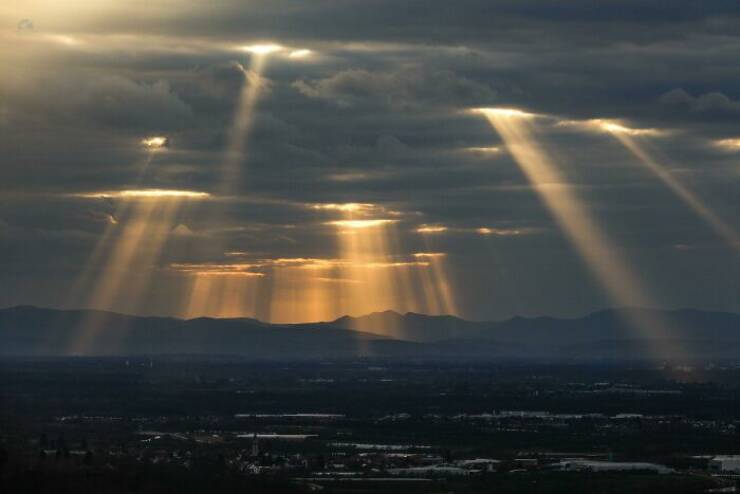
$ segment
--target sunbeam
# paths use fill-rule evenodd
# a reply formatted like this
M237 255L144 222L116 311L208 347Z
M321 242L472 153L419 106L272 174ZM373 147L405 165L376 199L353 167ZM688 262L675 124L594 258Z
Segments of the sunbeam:
M239 65L244 75L244 82L238 98L231 126L228 131L226 148L219 173L216 189L220 195L227 196L233 193L242 177L242 169L247 156L247 143L254 121L256 107L265 84L263 76L268 56L285 49L278 44L256 44L242 47L242 50L251 54L251 61L248 70ZM203 316L221 317L254 316L256 312L256 290L258 281L231 274L203 273L189 274L190 288L187 298L182 302L181 315L189 318ZM223 207L212 208L211 214L215 218L224 216ZM223 300L226 293L228 301Z
M220 183L219 189L220 193L229 193L241 178L241 168L247 156L246 144L254 121L257 104L266 83L263 76L267 60L270 54L283 49L278 45L253 45L244 49L252 54L248 70L240 67L244 75L244 84L239 95L232 123L227 136L227 145L219 179Z
M272 269L271 274L273 283L270 298L270 322L292 322L325 321L338 317L338 295L341 284L352 280L344 280L338 276L339 267L337 262L319 260L297 260L297 262L280 262Z
M450 279L447 264L447 254L439 252L422 252L414 254L414 258L428 262L430 269L426 269L422 270L425 276L423 284L424 292L430 300L434 300L436 307L430 307L428 313L435 315L458 315L459 313L455 299L453 286Z
M257 310L257 297L258 286L263 275L258 273L245 273L222 271L204 271L191 274L189 293L182 316L186 318L205 317L223 317L227 318L244 317L255 317Z
M390 310L405 313L411 311L432 314L457 314L454 290L448 271L445 254L436 252L422 252L408 255L400 244L396 227L399 220L376 216L382 210L371 204L328 204L313 206L318 209L334 210L342 213L343 219L327 222L335 227L338 244L337 276L342 281L336 284L334 296L338 301L338 307L332 307L341 314L359 315ZM403 337L403 328L396 326L394 318L386 318L381 322L387 327L379 328L387 335ZM436 226L417 229L419 233L433 234L447 231L444 227Z
M141 301L149 286L149 280L157 266L168 238L175 224L175 218L185 201L209 198L207 193L179 190L142 189L82 194L81 197L96 198L113 198L117 199L116 221L109 224L82 272L74 291L76 297L85 292L86 307L106 311L114 310L133 313L139 310ZM80 341L76 342L75 352L84 351L105 323L105 318L99 315L83 321Z
M543 201L562 230L581 255L590 269L613 301L623 307L640 307L653 306L654 300L617 249L585 206L573 192L556 164L541 146L534 134L532 122L535 115L516 110L491 108L474 110L484 116L501 137L512 156ZM656 337L666 341L670 330L663 321L644 311L627 311L630 322L647 336Z
M640 141L641 136L652 134L639 132L644 129L632 129L625 126L608 121L596 121L601 128L613 136L628 150L635 156L640 163L657 177L692 210L709 225L712 230L730 246L736 249L740 249L740 234L706 205L704 201L688 188L647 150L647 146Z
M340 299L342 312L348 314L362 314L394 308L398 308L399 295L396 291L398 287L393 281L393 263L389 260L391 256L388 244L389 229L395 222L387 219L352 219L353 211L345 211L345 220L331 222L337 229L340 257L345 263L341 269L341 278L359 280L359 285L343 287Z

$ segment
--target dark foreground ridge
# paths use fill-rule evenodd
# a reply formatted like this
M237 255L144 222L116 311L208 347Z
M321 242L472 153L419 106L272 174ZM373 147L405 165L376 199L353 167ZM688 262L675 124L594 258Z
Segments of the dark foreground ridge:
M647 309L616 309L600 311L575 319L517 317L499 322L473 322L450 316L432 316L410 313L403 315L390 311L355 318L346 316L331 322L285 325L271 324L248 318L230 319L201 318L186 320L162 317L142 317L87 310L66 311L25 306L0 309L0 355L8 357L37 356L193 355L198 356L232 356L254 360L308 360L367 357L439 360L617 361L621 360L668 359L710 361L740 358L740 314L691 310L662 311ZM653 311L671 327L669 336L637 332L625 322L624 311Z

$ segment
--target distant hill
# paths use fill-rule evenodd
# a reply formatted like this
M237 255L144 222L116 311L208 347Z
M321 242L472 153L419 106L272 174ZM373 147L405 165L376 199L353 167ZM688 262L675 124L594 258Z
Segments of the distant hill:
M612 340L659 339L663 335L657 331L645 335L626 323L630 315L636 316L645 315L661 319L669 329L671 339L730 341L740 341L740 314L704 311L687 309L671 311L644 309L609 309L592 313L580 318L571 319L547 317L526 318L517 317L497 322L472 322L452 316L432 316L414 313L400 314L392 311L380 312L358 317L345 316L325 325L332 327L339 327L418 342L437 342L445 340L491 340L502 342L542 345L566 345L594 341Z
M398 339L421 342L430 342L455 339L463 339L468 338L476 332L488 327L491 323L477 323L464 320L454 316L445 315L433 316L409 312L403 315L393 311L386 311L373 313L359 317L345 316L326 324L332 327L339 327L359 331L388 336Z
M497 323L493 327L481 329L474 337L517 342L530 342L535 341L542 344L554 344L559 345L608 340L636 340L645 339L658 340L665 336L658 331L645 333L632 327L626 322L630 315L648 315L661 320L668 329L670 338L676 340L707 340L740 342L740 314L685 309L669 311L646 309L610 309L595 312L581 318L563 319L546 317L532 318L517 317Z
M604 310L574 319L517 317L497 322L473 322L450 316L433 316L411 313L382 312L360 317L343 317L331 322L284 325L271 324L248 318L228 319L199 318L187 320L162 317L141 317L87 310L66 311L20 306L0 310L0 356L135 355L177 355L216 356L229 355L252 360L292 360L349 359L364 357L440 360L493 360L598 361L661 359L719 360L740 359L740 314L694 310L656 311L645 309ZM669 334L636 332L627 322L627 313L648 313L666 322Z
M152 354L212 355L238 355L253 359L290 359L343 358L379 354L393 355L413 345L413 343L383 339L375 335L334 328L313 327L306 325L300 328L267 324L251 319L223 319L201 318L186 320L173 318L139 317L96 311L63 311L21 306L0 310L0 355L42 356L47 355L139 355Z

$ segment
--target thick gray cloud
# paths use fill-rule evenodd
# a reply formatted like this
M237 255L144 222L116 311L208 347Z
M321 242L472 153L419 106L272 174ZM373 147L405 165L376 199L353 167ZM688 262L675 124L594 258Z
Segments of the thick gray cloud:
M660 96L660 102L667 106L681 109L692 112L701 113L708 113L718 115L734 116L740 114L740 102L733 100L726 95L720 92L713 92L702 94L697 96L693 96L683 89L674 89Z
M452 71L425 71L423 67L411 67L396 71L370 71L363 69L353 69L341 71L323 79L312 81L298 80L293 86L307 97L322 99L341 107L347 108L359 105L380 105L398 110L422 107L448 105L458 108L495 101L495 92L487 85L457 76Z
M740 70L735 62L740 45L740 8L729 2L611 0L606 2L485 0L396 2L391 0L220 2L215 5L192 1L172 3L70 2L62 9L56 2L37 2L25 8L0 7L2 41L0 98L0 305L19 303L64 305L57 295L72 284L119 207L112 199L82 199L74 194L137 188L181 189L218 193L235 110L249 85L261 79L238 176L227 194L181 208L173 222L171 245L156 263L223 261L225 251L249 251L263 257L332 257L338 241L328 222L339 218L336 211L310 208L315 203L374 203L379 217L393 217L401 256L428 248L415 230L422 225L443 225L448 229L432 238L433 247L447 252L464 316L486 318L523 314L577 314L609 304L486 119L464 111L481 106L519 107L541 115L536 122L539 140L558 163L568 184L622 249L664 306L740 310L736 294L740 270L736 254L610 134L556 124L561 120L619 119L631 127L666 129L663 135L638 138L664 166L736 230L740 149L716 145L716 140L740 137ZM176 282L162 274L144 313L175 313L177 305L166 296ZM260 79L248 75L258 60L242 46L278 42L285 50L267 56ZM150 136L167 136L169 147L151 154L139 141ZM519 235L480 235L480 229L526 232ZM288 56L298 49L312 50L306 58Z

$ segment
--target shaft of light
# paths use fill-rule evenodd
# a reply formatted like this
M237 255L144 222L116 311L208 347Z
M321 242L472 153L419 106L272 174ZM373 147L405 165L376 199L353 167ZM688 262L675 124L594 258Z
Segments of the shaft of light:
M101 240L100 248L109 250L94 253L92 261L99 262L95 257L100 257L100 264L95 282L92 284L86 306L92 308L106 311L115 310L122 310L126 312L136 312L149 286L149 281L156 264L159 260L165 244L173 225L173 219L180 206L181 198L168 197L164 199L148 200L138 200L123 209L129 213L120 218L111 237L107 233ZM82 321L79 341L73 342L75 352L84 352L95 339L99 338L112 345L115 335L103 331L107 318L98 314L87 318Z
M246 144L254 122L254 113L262 90L263 82L261 78L267 58L270 54L283 49L280 45L267 44L247 46L243 48L252 54L249 70L243 70L245 81L239 95L231 126L228 132L225 153L221 166L217 189L222 196L231 194L242 175L241 169L246 158ZM256 294L261 281L226 275L219 276L212 274L191 276L189 294L182 302L181 315L189 318L202 316L221 317L254 316L258 310ZM214 218L223 215L223 210L212 211Z
M604 128L638 159L640 163L657 177L692 210L711 227L714 232L730 246L736 249L740 249L740 234L725 222L698 197L694 192L689 189L672 174L648 152L644 148L630 133L609 131L609 128Z
M228 193L241 176L240 169L246 156L246 142L254 122L254 114L262 89L263 83L261 77L265 65L266 55L255 54L253 58L249 70L244 72L246 80L239 96L233 121L229 131L226 152L222 166L220 181L220 188L222 193Z
M421 231L426 251L414 254L415 258L429 263L429 269L421 270L421 285L427 300L427 313L438 315L459 315L455 295L455 291L449 271L446 254L441 252L435 252L433 248L433 238L436 231L425 232Z
M509 151L539 195L564 233L580 254L612 300L622 307L641 307L653 305L653 300L621 254L615 249L595 219L568 186L558 167L542 148L534 136L529 118L523 118L515 113L483 112L491 125L500 135ZM649 312L630 312L628 316L635 327L649 335L665 338L668 334L668 329L663 321L656 318Z
M190 283L189 296L182 314L184 318L205 317L255 317L257 312L257 301L256 297L258 285L261 281L261 277L251 276L244 276L237 273L198 273L190 277Z

